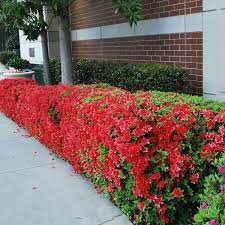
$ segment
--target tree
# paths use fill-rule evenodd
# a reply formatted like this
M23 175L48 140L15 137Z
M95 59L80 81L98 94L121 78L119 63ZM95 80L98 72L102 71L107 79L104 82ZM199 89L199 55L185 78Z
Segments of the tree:
M60 58L61 64L62 84L72 84L72 58L71 43L70 20L69 16L70 12L69 8L73 0L46 0L47 5L50 7L55 16L59 17L59 25L60 47ZM140 17L141 5L140 0L112 0L116 7L116 13L121 15L129 21L130 25L136 24L138 20L142 17Z
M73 83L72 76L72 61L71 42L70 23L69 12L69 8L72 1L70 0L46 0L47 5L51 10L55 16L56 17L58 17L59 21L59 32L60 48L60 52L61 70L62 78L61 82L68 85Z
M46 4L46 2L42 0L27 0L19 2L15 0L1 0L0 16L0 20L6 27L9 30L17 29L22 30L27 37L28 40L37 40L40 35L41 39L43 55L43 64L45 76L45 80L47 84L51 84L51 77L49 63L49 57L48 44L47 33L48 25L45 20L44 13L44 7Z
M16 4L16 0L0 0L1 1L5 1L4 8L0 12L2 15L1 17L5 24L8 24L12 27L16 27L24 31L25 34L29 40L36 40L40 34L42 41L45 74L47 78L47 83L51 83L51 78L49 68L49 62L47 42L47 24L44 19L43 8L49 7L53 13L54 16L59 18L59 27L60 47L60 51L62 82L64 84L72 84L72 58L71 43L70 20L69 16L70 14L70 5L75 0L25 0ZM136 24L140 17L141 5L140 0L112 0L115 5L116 9L116 13L121 15L129 21L130 25Z

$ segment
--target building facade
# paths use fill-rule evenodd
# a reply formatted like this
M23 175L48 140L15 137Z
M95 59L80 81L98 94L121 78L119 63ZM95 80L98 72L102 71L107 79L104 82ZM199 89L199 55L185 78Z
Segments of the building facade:
M195 88L195 93L212 99L225 100L225 59L225 43L223 39L225 35L225 0L141 0L142 4L142 20L138 22L137 26L132 27L123 19L115 13L115 9L111 0L75 0L71 6L71 26L72 48L73 56L91 59L102 60L108 60L118 62L159 63L182 67L189 71Z

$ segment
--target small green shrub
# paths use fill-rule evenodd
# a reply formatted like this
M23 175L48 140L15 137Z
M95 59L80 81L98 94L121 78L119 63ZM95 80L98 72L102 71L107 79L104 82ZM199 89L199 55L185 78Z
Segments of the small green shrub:
M12 59L8 62L8 66L12 67L19 71L21 71L25 69L27 69L31 66L30 65L29 61L26 60L19 57L16 57Z
M18 56L15 52L9 51L3 51L5 52L1 52L0 55L0 61L3 65L7 65L11 59L12 61L13 59L18 57Z
M205 179L204 190L204 194L201 194L200 197L201 202L200 205L198 212L194 217L195 223L193 224L198 225L203 225L207 224L212 225L221 225L225 224L225 154L223 154L223 155L220 159L216 160L214 164L217 169L218 167L218 172L210 175Z
M92 61L84 59L73 59L73 80L75 84L84 84L103 83L107 83L113 86L120 87L127 90L134 92L138 90L142 90L146 91L150 90L169 91L178 92L191 93L190 81L188 81L188 74L186 70L166 65L154 64L116 64L109 62L104 62ZM60 64L60 60L55 58L51 60L51 69L54 79L53 79L55 83L59 83L61 79Z

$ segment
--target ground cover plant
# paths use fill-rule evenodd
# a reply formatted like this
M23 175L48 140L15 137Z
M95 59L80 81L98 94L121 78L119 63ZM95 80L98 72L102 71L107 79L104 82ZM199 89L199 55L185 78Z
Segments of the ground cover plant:
M194 218L195 222L195 225L207 224L212 225L220 225L225 224L225 154L223 154L219 159L215 159L214 163L213 163L218 170L214 173L209 175L205 180L204 187L204 193L200 195L200 199L201 201L200 206L198 212L195 216Z
M49 149L71 164L76 172L86 177L95 184L98 191L102 192L116 204L130 219L134 223L140 225L150 225L171 224L185 225L194 223L193 218L198 209L200 199L199 195L203 189L204 178L217 170L213 163L213 158L224 152L225 148L224 138L225 134L225 112L224 103L218 103L210 101L205 101L198 97L160 92L141 92L131 93L121 89L99 84L94 85L56 86L39 86L33 81L18 79L0 81L0 111L28 130L30 134L46 145Z

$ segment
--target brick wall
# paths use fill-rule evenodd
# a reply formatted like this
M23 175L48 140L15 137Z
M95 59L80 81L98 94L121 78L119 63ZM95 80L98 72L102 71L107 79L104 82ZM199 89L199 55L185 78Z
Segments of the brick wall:
M121 23L126 21L119 16L115 14L115 9L112 3L112 0L76 0L72 3L71 10L71 18L72 30L77 29L81 29L85 28L102 26ZM158 18L181 15L200 12L202 11L202 0L141 0L142 4L142 20Z
M73 43L73 50L74 56L78 56L84 58L102 60L108 60L116 62L137 62L160 63L183 67L190 71L191 79L195 86L195 93L201 94L202 92L202 33L186 33L163 35L159 35L139 37L118 38L99 40L78 41Z
M73 56L92 59L103 60L107 60L119 62L142 62L168 64L182 67L190 71L192 81L195 87L195 93L201 95L203 91L202 89L203 77L203 36L202 32L190 32L188 33L175 33L159 35L141 36L117 38L111 38L91 40L74 41L72 45ZM91 0L75 0L71 8L71 16L72 30L96 27L121 23L125 21L115 14L111 0L101 0L97 1ZM149 19L174 16L202 12L202 0L142 0L142 18L145 20Z

